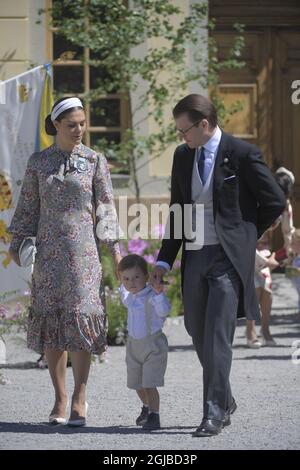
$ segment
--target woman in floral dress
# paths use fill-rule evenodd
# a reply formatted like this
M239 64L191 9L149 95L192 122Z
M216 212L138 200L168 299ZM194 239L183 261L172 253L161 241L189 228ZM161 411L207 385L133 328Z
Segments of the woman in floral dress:
M65 383L67 358L67 352L70 352L74 378L74 388L69 425L84 425L87 407L86 400L86 386L90 367L91 353L99 354L106 349L107 327L102 285L102 277L97 224L109 223L109 233L102 230L101 241L108 245L116 265L121 260L117 236L117 220L113 217L105 221L106 214L115 213L111 181L106 159L81 143L86 127L85 115L81 101L76 97L58 100L46 120L46 133L57 136L55 144L44 150L33 154L29 159L18 204L9 229L13 235L10 252L15 262L20 266L19 248L25 237L36 237L36 254L32 279L32 306L29 314L28 337L28 347L39 353L45 352L51 377L55 391L55 403L48 420L54 424L66 422L67 395ZM113 211L106 211L108 206Z

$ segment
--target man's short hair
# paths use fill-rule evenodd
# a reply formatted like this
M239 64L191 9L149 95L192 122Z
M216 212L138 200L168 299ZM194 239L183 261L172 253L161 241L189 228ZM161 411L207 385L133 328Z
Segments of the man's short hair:
M211 127L215 128L218 122L216 110L212 102L205 97L201 95L197 94L190 94L185 97L179 101L176 105L173 110L173 116L175 119L186 112L191 122L196 122L202 119L207 119Z

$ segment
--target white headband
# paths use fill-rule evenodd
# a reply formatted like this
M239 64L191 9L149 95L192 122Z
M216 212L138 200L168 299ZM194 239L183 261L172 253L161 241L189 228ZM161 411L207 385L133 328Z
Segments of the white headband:
M51 115L51 121L53 122L60 114L68 109L75 107L79 107L83 108L83 104L79 98L73 97L75 98L67 98L64 100L58 103L53 109Z
M281 167L276 170L276 174L278 174L282 173L288 175L291 180L292 184L296 183L295 182L295 178L293 173L289 170L284 167Z

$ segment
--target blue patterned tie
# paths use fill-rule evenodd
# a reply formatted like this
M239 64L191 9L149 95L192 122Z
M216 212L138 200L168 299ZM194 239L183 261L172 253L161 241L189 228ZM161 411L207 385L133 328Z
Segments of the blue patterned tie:
M206 179L204 176L205 162L205 157L204 148L202 145L200 156L198 160L198 167L199 175L203 184L204 185L205 185Z

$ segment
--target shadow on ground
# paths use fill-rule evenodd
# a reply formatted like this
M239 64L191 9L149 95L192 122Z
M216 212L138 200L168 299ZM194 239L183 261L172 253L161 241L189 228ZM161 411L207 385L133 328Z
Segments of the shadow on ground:
M130 434L134 435L141 434L149 434L149 431L146 431L141 428L121 426L95 427L88 426L77 428L72 428L65 425L50 425L45 422L41 423L17 422L19 423L0 422L0 432L21 434L19 433L42 434L86 434L119 434L126 435ZM172 427L163 427L159 430L155 431L151 431L151 434L187 434L189 430L195 429L195 426L176 426Z

